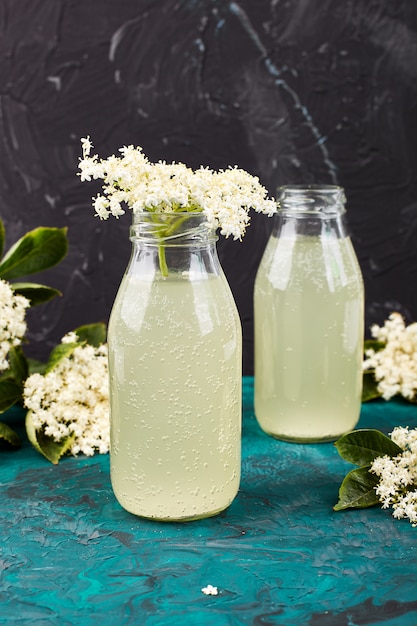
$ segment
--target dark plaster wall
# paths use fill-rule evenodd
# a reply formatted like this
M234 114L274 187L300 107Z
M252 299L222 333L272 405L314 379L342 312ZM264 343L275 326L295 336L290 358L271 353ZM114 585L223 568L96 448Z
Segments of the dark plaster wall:
M70 251L65 261L42 278L65 292L62 298L32 312L30 324L31 349L41 357L69 330L80 324L107 318L130 251L128 236L129 217L102 223L92 216L90 197L96 192L91 184L80 183L76 175L81 136L90 135L101 157L115 152L122 144L140 144L151 159L181 160L191 166L207 165L216 168L236 164L257 175L273 195L277 185L292 183L338 183L346 188L350 229L366 284L366 325L383 320L394 309L403 313L409 321L417 319L417 36L417 2L411 0L163 0L0 0L0 215L6 225L9 244L28 229L40 225L69 227ZM252 373L252 291L254 276L272 224L269 219L255 215L244 242L219 241L219 253L240 310L244 331L244 371Z

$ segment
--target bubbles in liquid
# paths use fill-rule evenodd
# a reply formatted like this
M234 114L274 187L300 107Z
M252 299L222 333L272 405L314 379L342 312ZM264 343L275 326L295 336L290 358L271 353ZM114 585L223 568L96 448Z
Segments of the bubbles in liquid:
M255 412L262 429L281 438L297 439L334 438L355 426L359 418L362 378L363 300L362 283L358 266L351 250L349 239L338 241L338 270L326 273L321 242L313 238L304 238L294 243L292 271L284 290L274 287L269 280L268 270L260 268L255 285Z
M112 431L118 442L111 460L112 485L122 505L133 513L152 517L179 518L192 508L198 515L225 508L237 493L240 475L240 429L241 359L240 336L236 335L235 311L230 301L230 294L224 294L222 285L210 278L209 312L213 321L211 332L202 338L199 320L192 314L195 287L185 281L174 285L169 295L161 297L162 289L156 284L151 304L142 315L131 312L131 316L108 326L113 338L109 343L110 361L116 380L112 409ZM142 475L141 486L131 478L134 474L130 460L123 451L127 446L134 450L139 466L134 470ZM234 348L224 365L224 347L234 333ZM137 351L146 356L147 368L136 368ZM161 319L166 307L165 324L150 324L146 320ZM126 285L125 290L140 289L140 285ZM136 326L135 320L142 317L146 322ZM179 321L172 320L172 311L176 311ZM218 485L227 485L227 489L219 491ZM116 355L122 366L115 367ZM207 494L221 494L215 498ZM226 450L228 460L223 459ZM132 430L131 423L138 425Z

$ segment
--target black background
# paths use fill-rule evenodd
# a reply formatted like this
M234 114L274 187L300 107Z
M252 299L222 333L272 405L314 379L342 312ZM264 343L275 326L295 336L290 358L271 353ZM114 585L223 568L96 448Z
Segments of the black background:
M0 216L6 224L8 245L35 226L68 226L70 252L61 264L40 278L63 291L63 297L30 312L30 350L42 359L66 332L85 322L106 321L130 252L128 232L130 217L102 222L92 216L91 197L96 191L93 184L81 183L76 174L80 152L80 138L89 134L102 158L116 152L123 144L141 145L150 159L180 160L193 167L204 165L219 169L235 164L258 176L273 196L278 185L294 183L335 183L345 187L348 200L348 224L366 283L366 327L383 321L393 309L401 312L409 322L417 319L417 250L414 240L417 230L417 3L413 0L243 0L234 3L221 0L0 0ZM244 329L244 374L253 373L252 294L254 277L273 221L256 214L242 243L219 240L219 255L238 305Z

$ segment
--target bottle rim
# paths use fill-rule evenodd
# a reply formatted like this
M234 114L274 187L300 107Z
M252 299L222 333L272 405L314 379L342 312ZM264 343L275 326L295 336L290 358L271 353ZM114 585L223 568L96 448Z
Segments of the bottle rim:
M339 215L345 212L345 206L346 198L344 188L337 185L309 184L297 184L295 185L285 185L277 187L277 202L278 212L293 212L299 214L309 214L326 216L333 215Z
M149 245L181 246L194 245L206 245L209 243L217 241L217 235L204 213L200 211L177 211L156 213L143 211L133 213L132 222L130 229L130 240L138 240Z

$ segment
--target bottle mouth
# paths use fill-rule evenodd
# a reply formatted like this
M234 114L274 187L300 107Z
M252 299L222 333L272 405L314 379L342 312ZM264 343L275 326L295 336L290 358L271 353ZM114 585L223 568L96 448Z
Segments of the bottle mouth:
M313 214L325 216L334 215L339 215L345 212L345 206L346 198L344 188L336 185L322 185L312 184L310 185L287 185L278 187L277 192L277 198L278 212L291 212Z
M130 230L130 240L139 240L150 245L160 244L162 243L166 246L203 245L217 240L216 233L208 221L206 216L201 212L194 211L172 212L161 212L161 213L141 211L133 213L132 224Z

